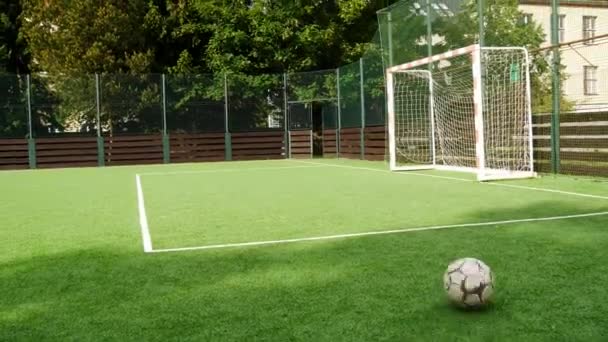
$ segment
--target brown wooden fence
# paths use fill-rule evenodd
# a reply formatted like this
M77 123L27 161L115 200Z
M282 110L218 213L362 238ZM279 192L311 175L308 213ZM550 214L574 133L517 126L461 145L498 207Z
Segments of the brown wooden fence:
M567 174L597 176L608 176L608 113L596 113L592 114L566 114L561 116L560 138L561 152L561 172ZM37 166L41 168L87 166L98 166L98 150L97 137L69 136L35 138L35 158ZM163 163L163 146L161 134L107 136L103 138L104 146L104 161L107 166ZM227 147L224 133L202 133L200 134L171 134L169 142L169 158L171 162L225 161ZM273 131L232 133L231 142L232 160L278 159L285 158L285 141L284 131ZM323 153L324 157L361 158L361 130L357 128L340 129L339 152L337 146L338 142L336 129L323 130ZM550 125L550 115L536 115L534 119L534 145L535 167L538 172L551 172ZM0 139L0 169L25 169L29 167L28 143L27 139ZM364 158L368 160L384 160L386 153L386 126L371 126L364 129ZM292 158L310 158L312 154L311 130L290 131Z
M385 160L385 155L387 154L386 133L386 126L371 126L365 128L364 134L365 142L365 159L367 160L378 161Z
M560 115L560 173L577 175L598 176L608 176L608 113L575 113ZM534 119L534 145L535 167L538 172L551 172L551 149L550 145L551 115L536 115Z
M29 164L28 143L26 139L0 139L0 169L24 169L29 168Z
M323 156L328 158L337 157L337 129L324 129L323 132Z
M361 128L344 128L340 130L340 141L339 156L344 158L359 159L361 158Z
M215 161L221 161L225 160L225 133L203 133L201 134L170 134L170 161L177 163L192 162Z
M94 136L84 137L64 136L66 137L38 138L35 140L36 150L36 161L37 167L42 168L75 167L98 166L98 153L97 138Z
M248 132L232 133L232 156L233 160L248 160L271 159L278 159L285 158L284 143L284 131L266 131L264 132Z
M312 130L297 130L290 132L290 142L291 158L311 158L313 153Z
M162 134L142 134L140 135L131 135L104 137L105 164L108 166L123 165L152 164L162 163L163 159Z

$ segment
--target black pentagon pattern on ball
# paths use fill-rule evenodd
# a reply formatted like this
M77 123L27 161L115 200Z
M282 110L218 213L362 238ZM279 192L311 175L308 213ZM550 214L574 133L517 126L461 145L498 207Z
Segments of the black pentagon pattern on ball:
M454 285L459 286L462 296L460 300L459 304L467 308L473 308L478 305L472 305L467 303L467 298L470 296L477 296L479 304L486 304L483 295L484 291L488 288L493 288L493 275L491 271L489 274L490 282L486 284L482 281L480 281L479 285L474 287L473 290L467 290L466 283L469 278L469 276L462 271L462 267L467 263L467 259L462 259L462 262L454 269L448 272L447 271L449 282L445 286L445 290L447 290ZM452 276L455 273L460 273L463 277L460 282L454 280ZM481 272L485 270L484 266L478 261L480 260L475 260L475 264L477 265L479 271Z
M473 307L476 305L468 305L466 299L470 296L475 295L479 298L479 303L484 304L483 293L487 287L492 287L493 285L489 285L482 282L472 290L471 291L467 290L465 284L469 276L465 276L460 285L460 288L463 294L461 301L461 304L467 307Z

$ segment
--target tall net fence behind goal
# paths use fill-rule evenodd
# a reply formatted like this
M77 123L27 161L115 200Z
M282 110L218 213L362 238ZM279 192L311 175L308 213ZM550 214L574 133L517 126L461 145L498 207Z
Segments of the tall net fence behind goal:
M531 138L531 119L528 60L527 50L520 48L482 48L474 45L465 48L389 68L387 72L389 124L389 142L391 169L396 170L427 169L431 168L477 172L479 180L528 177L533 176Z

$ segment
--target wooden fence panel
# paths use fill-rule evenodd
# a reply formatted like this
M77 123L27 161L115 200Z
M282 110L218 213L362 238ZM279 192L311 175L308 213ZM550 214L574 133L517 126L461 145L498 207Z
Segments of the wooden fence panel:
M329 158L336 157L337 153L337 129L324 129L323 132L323 156Z
M25 169L29 168L29 163L28 144L27 139L0 139L0 170L5 169Z
M153 164L159 164L163 162L163 155L162 138L161 134L143 134L139 135L132 135L108 136L104 137L104 142L105 162L107 166L124 165Z
M88 137L65 136L61 137L56 137L38 138L35 140L36 148L36 163L38 168L78 167L89 167L98 165L98 150L97 137L91 136Z
M312 158L313 149L312 140L312 130L299 130L295 131L290 131L290 142L291 158L303 158L305 159Z
M342 158L361 159L361 149L360 128L346 128L340 130L340 150L339 156Z
M380 161L385 160L385 156L387 152L386 132L387 132L386 126L382 125L383 126L372 126L366 127L364 132L365 144L365 160Z
M240 132L232 134L232 156L234 160L253 160L276 159L285 158L284 139L284 131L267 131L265 132Z
M608 113L580 113L564 114L560 116L560 172L566 174L608 177ZM551 131L551 115L535 115L533 119L535 169L539 172L551 172L551 141L550 137Z
M172 134L169 136L170 142L170 162L175 163L210 161L221 161L225 160L225 137L224 133L202 133L200 134Z

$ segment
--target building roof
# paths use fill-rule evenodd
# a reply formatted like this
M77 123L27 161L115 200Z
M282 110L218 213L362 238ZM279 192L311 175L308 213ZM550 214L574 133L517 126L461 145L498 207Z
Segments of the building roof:
M560 0L559 3L560 6L573 7L593 7L608 8L608 0ZM525 5L542 5L551 6L552 0L519 0L520 4Z

